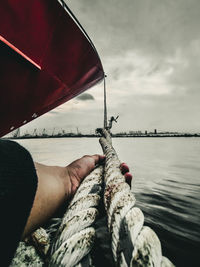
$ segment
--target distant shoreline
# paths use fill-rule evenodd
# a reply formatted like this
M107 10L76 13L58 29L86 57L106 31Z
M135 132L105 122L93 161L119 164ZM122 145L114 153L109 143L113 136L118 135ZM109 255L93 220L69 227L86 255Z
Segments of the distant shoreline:
M180 137L200 137L200 134L173 134L175 135L169 134L156 134L138 135L126 135L114 134L113 133L112 138L155 138ZM62 138L97 138L101 137L98 135L83 134L79 135L61 135L63 136L56 135L50 136L52 135L36 136L28 136L10 137L4 137L4 139L37 139Z

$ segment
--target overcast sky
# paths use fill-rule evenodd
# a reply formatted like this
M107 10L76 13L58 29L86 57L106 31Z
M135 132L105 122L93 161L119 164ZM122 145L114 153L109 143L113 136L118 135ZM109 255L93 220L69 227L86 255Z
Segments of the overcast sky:
M156 129L161 130L200 132L200 109L199 105L200 91L200 0L194 0L75 0L67 1L66 2L87 32L93 41L100 55L107 76L108 106L109 115L119 115L118 123L113 128L114 132L133 130L151 130ZM83 132L92 131L97 127L101 127L103 123L103 85L100 84L79 97L68 102L25 126L24 129L45 128L51 129L55 127L68 131L78 129Z

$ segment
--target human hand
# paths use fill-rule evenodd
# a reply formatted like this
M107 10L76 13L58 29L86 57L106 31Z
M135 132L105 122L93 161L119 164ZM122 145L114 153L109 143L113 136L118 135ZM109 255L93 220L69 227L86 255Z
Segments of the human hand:
M100 155L96 154L97 155L91 155L93 156L86 155L81 158L77 160L76 160L67 166L66 169L70 182L70 186L68 186L68 191L67 195L71 198L74 195L78 188L81 182L94 168L96 164L101 163L105 160L105 156ZM127 183L131 186L132 176L133 175L129 172L129 168L126 163L121 163L120 168L121 171L124 176Z
M80 184L83 179L94 169L96 164L101 164L105 160L105 156L97 155L89 156L87 155L73 162L66 167L52 166L47 166L39 163L35 163L38 179L38 185L32 209L27 222L26 226L24 230L23 237L25 237L47 221L51 217L52 217L62 204L68 199L72 198ZM120 166L121 171L129 185L131 182L132 176L129 172L128 166L124 162Z
M68 194L69 198L70 198L74 195L78 188L81 182L95 167L95 165L103 163L104 159L105 161L105 156L96 154L91 156L87 155L86 155L81 158L74 161L66 167L66 170L69 178L70 184Z
M38 178L38 185L33 205L28 219L26 224L22 238L27 236L36 229L43 224L56 213L59 209L68 199L72 198L80 184L83 179L94 169L95 165L102 162L105 158L105 156L97 155L91 156L85 156L73 162L66 167L54 166L48 166L35 162L35 166Z

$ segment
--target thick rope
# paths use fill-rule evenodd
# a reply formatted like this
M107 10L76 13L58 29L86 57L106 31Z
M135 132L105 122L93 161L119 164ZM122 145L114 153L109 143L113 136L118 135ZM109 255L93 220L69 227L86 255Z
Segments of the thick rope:
M95 229L92 227L95 221L98 214L97 206L99 205L103 173L103 167L101 166L94 170L91 174L86 177L78 189L65 214L54 241L52 247L49 266L67 266L71 267L76 265L81 266L83 261L91 262L91 258L88 255L92 248L94 244L95 238Z
M105 187L104 196L104 202L108 219L108 227L111 237L112 242L111 245L116 266L156 266L154 267L174 266L169 260L162 256L161 245L159 239L152 229L143 225L144 221L144 216L140 209L135 207L135 199L120 170L120 162L111 142L110 134L105 130L103 130L103 136L100 140L101 145L106 157L104 176Z

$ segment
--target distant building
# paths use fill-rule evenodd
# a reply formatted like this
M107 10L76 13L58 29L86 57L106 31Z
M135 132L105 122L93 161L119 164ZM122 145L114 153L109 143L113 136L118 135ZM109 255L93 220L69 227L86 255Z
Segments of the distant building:
M148 132L146 131L148 130L145 130L145 134L146 136Z
M128 135L133 135L134 136L143 134L142 133L142 132L138 130L139 131L129 131Z
M154 132L154 134L157 134L157 129L155 129Z

